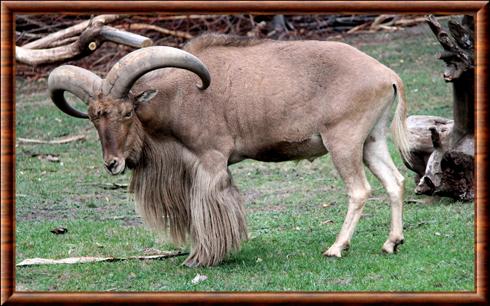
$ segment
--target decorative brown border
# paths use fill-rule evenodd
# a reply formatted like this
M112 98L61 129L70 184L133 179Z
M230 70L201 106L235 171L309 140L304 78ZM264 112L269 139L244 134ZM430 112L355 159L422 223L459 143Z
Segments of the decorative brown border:
M21 305L28 304L70 304L74 305L99 303L104 304L170 304L199 302L212 303L230 303L234 302L268 304L273 303L295 304L300 303L347 303L351 304L372 303L427 303L450 304L459 303L488 304L487 273L487 250L488 214L487 201L488 197L487 184L485 179L488 175L488 104L487 100L488 80L488 56L489 1L483 1L340 1L171 1L167 2L147 1L109 1L105 2L93 1L3 1L1 7L1 208L1 303ZM350 292L332 293L271 292L247 293L164 292L160 293L147 292L127 293L92 292L80 293L15 292L15 113L14 62L13 57L14 45L14 14L19 13L110 13L148 13L157 11L172 14L191 13L195 14L252 13L282 13L286 14L315 13L433 13L453 14L457 13L472 14L476 16L476 161L476 229L475 233L476 249L476 292L448 292L418 293L388 292L354 293Z

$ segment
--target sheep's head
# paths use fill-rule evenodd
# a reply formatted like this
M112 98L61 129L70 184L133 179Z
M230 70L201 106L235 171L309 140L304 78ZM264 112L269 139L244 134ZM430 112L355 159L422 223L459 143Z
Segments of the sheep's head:
M48 87L52 101L66 114L79 118L87 118L91 120L98 132L102 147L104 163L108 171L114 175L122 173L127 166L131 168L139 162L144 139L143 128L138 118L136 104L150 101L157 93L157 89L151 89L135 96L130 91L132 86L141 76L150 71L161 68L170 67L182 68L193 72L201 78L202 84L199 88L206 89L210 83L210 78L208 70L200 60L185 51L173 48L160 46L140 49L125 56L109 71L105 79L102 79L93 73L85 69L69 65L60 66L52 71L48 80ZM65 99L64 91L70 92L85 102L88 106L88 114L73 108Z

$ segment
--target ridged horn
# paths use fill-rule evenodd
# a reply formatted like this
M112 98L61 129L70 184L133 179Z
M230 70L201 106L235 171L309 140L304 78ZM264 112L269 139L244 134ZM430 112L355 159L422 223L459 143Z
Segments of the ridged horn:
M132 52L125 56L116 63L109 72L104 80L103 89L104 95L110 95L115 98L123 98L127 96L133 84L143 75L153 70L167 67L180 68L188 70L199 76L203 84L197 87L203 90L207 88L210 84L210 76L207 68L198 58L187 52L176 48L161 46L155 46L140 49Z
M88 118L88 115L73 108L66 100L64 96L65 91L71 92L85 103L88 104L90 100L95 98L96 95L100 90L102 83L101 78L86 69L70 65L64 65L54 69L50 74L48 80L48 89L52 100L57 107L68 115L79 118Z

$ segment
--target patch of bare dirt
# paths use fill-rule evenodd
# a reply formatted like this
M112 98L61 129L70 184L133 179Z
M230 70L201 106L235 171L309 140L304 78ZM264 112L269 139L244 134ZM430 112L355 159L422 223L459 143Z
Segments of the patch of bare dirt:
M37 205L31 209L17 209L16 218L18 222L27 221L50 220L62 221L77 220L103 221L110 220L114 220L119 222L125 226L138 226L143 224L142 220L137 214L132 203L121 203L127 201L127 195L115 193L110 194L102 193L97 193L90 195L76 195L57 203L48 202Z

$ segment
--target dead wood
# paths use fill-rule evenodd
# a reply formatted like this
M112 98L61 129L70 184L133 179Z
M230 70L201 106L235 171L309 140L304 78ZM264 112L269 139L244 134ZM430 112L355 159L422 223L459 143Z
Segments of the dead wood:
M329 36L348 31L352 33L370 32L369 28L378 15L283 15L279 17L272 15L186 15L172 16L168 14L124 16L120 15L102 15L94 17L92 23L102 23L118 29L128 31L145 36L153 40L154 44L182 48L188 40L204 32L217 32L235 35L288 40L295 39L328 39ZM17 41L19 46L37 49L46 49L65 46L75 42L83 31L89 24L89 20L83 20L84 16L62 15L16 15L16 21ZM94 56L77 56L64 61L76 60L74 64L104 75L113 64L122 56L133 50L121 44L95 44L96 50ZM47 73L53 69L57 63L48 63L35 66L19 63L17 70L18 75L36 79L46 77ZM420 16L406 15L395 20L383 17L385 21L375 31L388 31L399 30L404 26L399 23L407 22L407 26L416 24L421 20L410 22ZM34 42L41 35L45 37Z
M443 60L447 66L443 76L446 81L452 81L459 78L464 72L474 68L474 34L472 17L466 16L460 23L450 20L448 23L450 35L444 30L443 30L441 25L433 15L429 15L427 18L427 22L443 49L445 50L438 55L439 59Z
M417 174L415 178L417 184L416 193L429 195L446 196L461 200L470 200L474 198L473 181L474 159L474 141L471 135L464 137L458 142L453 145L452 138L454 134L454 121L445 118L433 116L410 116L407 120L407 125L409 132L410 151L413 159L411 165L406 162L406 166Z
M451 197L462 201L472 200L474 196L473 176L474 170L474 138L472 134L468 134L454 143L455 127L455 121L445 118L434 116L411 116L407 118L407 126L409 133L410 152L412 157L411 165L405 162L407 167L416 173L415 180L417 185L415 192L420 194Z
M474 186L473 182L474 168L474 138L470 135L463 138L457 143L448 148L443 146L437 147L436 141L437 137L437 131L432 129L434 144L434 152L430 155L424 175L421 178L415 190L417 194L425 194L430 195L445 196L464 201L468 201L474 199Z
M161 20L174 20L193 19L198 19L215 18L223 16L221 15L179 15L175 16L159 16L158 19Z
M60 31L50 34L40 39L26 44L21 47L31 49L40 49L52 47L52 44L60 40L66 39L66 38L78 35L84 31L90 24L106 24L114 21L123 17L122 15L100 15L88 20L84 21Z
M140 35L131 33L104 25L107 22L120 18L120 15L102 15L69 28L52 34L46 37L27 44L22 47L16 47L16 60L22 63L33 65L45 64L69 60L83 57L91 53L101 46L106 41L110 41L138 48L145 47L152 45L152 40ZM44 46L52 46L49 48L39 49ZM73 37L77 34L81 34L77 37Z
M95 263L96 262L112 262L130 260L159 260L173 257L186 255L189 254L179 251L173 251L163 252L162 250L161 254L155 255L134 256L122 257L74 257L59 259L34 258L26 259L15 265L18 267L40 265L67 264Z
M186 32L174 30L171 30L157 26L153 25L138 23L134 23L129 25L129 29L134 30L150 30L158 32L166 35L170 35L182 38L188 39L192 39L193 37L194 36Z
M417 17L413 18L404 18L394 21L393 25L395 26L399 26L404 27L413 26L422 23L426 21L426 18L424 17Z
M425 17L410 16L388 15L380 15L374 18L368 16L364 22L357 25L349 29L348 29L347 33L371 33L381 31L386 31L390 32L399 30L403 28L417 25L426 21Z
M34 139L22 138L18 138L18 144L64 144L77 141L81 141L86 139L86 135L74 135L76 136L72 136L61 138L54 140L44 140Z
M50 44L50 48L62 46L70 44L78 40L78 37L74 36L75 37L70 37L54 42Z
M449 145L450 135L453 129L454 121L442 117L417 115L419 116L409 116L406 121L409 133L408 137L410 146L410 152L412 157L412 161L410 164L405 162L406 166L417 174L415 178L417 184L420 180L420 179L425 173L429 158L435 149L432 137L434 133L433 130L437 131L437 136L433 136L438 138L437 145L446 147Z
M130 46L136 48L142 48L150 46L153 44L152 40L146 37L136 34L118 29L108 26L103 26L100 32L100 36L105 40L111 41L116 43L125 45Z
M428 116L413 116L408 118L407 123L410 135L411 150L413 158L412 166L406 165L412 170L417 173L416 178L417 182L416 193L430 195L445 196L460 200L472 200L474 196L473 178L474 174L474 30L473 16L465 16L459 23L453 20L448 20L449 34L433 15L427 16L427 22L444 50L437 56L447 64L443 76L446 81L453 83L453 112L454 120Z

